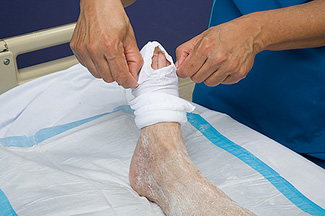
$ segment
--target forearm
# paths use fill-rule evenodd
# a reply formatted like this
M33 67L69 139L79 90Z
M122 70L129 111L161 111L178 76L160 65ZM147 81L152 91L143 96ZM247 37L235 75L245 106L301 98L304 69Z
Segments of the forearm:
M258 12L241 17L240 19L248 19L247 21L256 23L259 26L261 33L257 39L261 50L282 50L317 47L325 46L325 0L314 0L314 1L304 4L280 9Z
M110 0L112 3L112 1L115 2L121 2L124 8L125 7L130 6L132 4L137 0ZM91 1L92 2L95 0L86 0L87 1ZM80 0L80 2L81 2L85 1L85 0Z

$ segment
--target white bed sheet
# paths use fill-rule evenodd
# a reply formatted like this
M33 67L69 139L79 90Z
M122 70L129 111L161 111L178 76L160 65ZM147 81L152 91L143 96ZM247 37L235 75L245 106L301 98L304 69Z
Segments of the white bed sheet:
M127 177L128 167L136 142L138 131L133 123L133 116L126 106L129 93L115 83L109 84L92 77L88 71L79 64L66 70L46 76L25 84L0 95L0 157L1 162L0 187L0 206L8 206L7 199L13 212L22 215L40 214L45 215L104 215L162 215L161 210L154 204L139 196L130 188ZM325 212L325 170L298 155L279 144L235 121L226 115L197 106L196 113L201 115L189 114L190 123L182 127L184 137L190 156L201 172L237 202L260 215L302 215L306 214L321 215ZM54 205L51 198L61 197L60 194L45 193L49 187L70 195L65 201L58 199L61 204ZM125 125L108 136L107 128L114 128L119 124ZM41 130L47 127L56 133L52 136L48 136L50 130ZM81 161L87 161L97 166L90 167ZM41 176L53 176L53 181L49 181ZM84 184L89 190L83 190L77 183ZM71 184L66 186L67 182L61 182L65 178L71 180ZM123 141L123 135L130 131L129 137ZM28 169L34 166L38 172L34 173ZM120 147L118 143L125 143L124 149ZM20 192L26 192L26 197L21 196ZM21 138L29 140L17 143ZM13 182L13 178L21 183ZM34 181L40 184L30 184ZM16 140L12 144L9 140ZM28 143L24 147L21 143ZM55 176L62 176L58 180ZM104 115L91 118L100 114ZM96 190L89 185L95 186ZM79 159L75 161L70 158Z

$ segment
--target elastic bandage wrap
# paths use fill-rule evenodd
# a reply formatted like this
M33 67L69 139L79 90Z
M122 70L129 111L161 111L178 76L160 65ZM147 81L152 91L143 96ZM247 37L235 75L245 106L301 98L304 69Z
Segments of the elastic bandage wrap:
M186 112L191 112L196 108L184 99L179 98L178 86L178 78L176 72L176 68L173 62L173 59L159 43L154 41L155 42L149 42L144 46L140 52L143 58L144 62L142 69L140 71L138 78L138 82L139 86L131 91L134 98L128 103L134 111L135 116L135 122L138 128L140 129L147 126L161 122L177 122L183 124L187 122ZM156 46L164 55L171 65L155 70L152 67L152 59Z

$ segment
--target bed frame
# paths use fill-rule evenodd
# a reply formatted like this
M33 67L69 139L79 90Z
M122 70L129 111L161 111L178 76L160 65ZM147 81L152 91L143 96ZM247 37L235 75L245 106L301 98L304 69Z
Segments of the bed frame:
M16 86L42 76L65 69L79 62L77 60L74 56L70 56L32 66L18 69L17 64L17 57L18 55L58 45L67 43L70 41L75 25L74 23L66 25L23 35L0 40L0 94Z

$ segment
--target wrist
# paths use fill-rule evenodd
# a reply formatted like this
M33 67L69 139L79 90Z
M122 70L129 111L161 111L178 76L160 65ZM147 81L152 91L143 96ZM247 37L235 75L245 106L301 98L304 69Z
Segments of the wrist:
M277 24L272 21L272 16L269 16L269 12L267 11L263 11L261 12L257 12L250 14L246 15L249 19L249 23L253 23L260 31L260 33L256 39L256 43L258 44L259 52L266 50L271 50L274 45L278 43L279 35L280 32L277 31Z
M245 33L248 39L245 39L251 42L254 53L256 54L263 51L267 49L268 45L268 41L263 20L261 18L259 12L255 12L250 14L244 15L236 19L240 22L238 26L242 26L244 28L241 32L245 35Z

